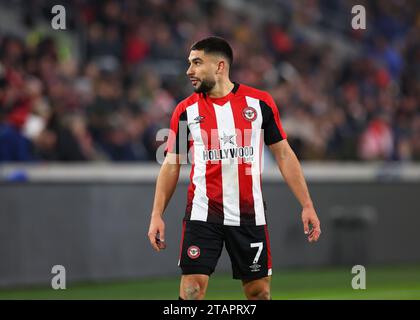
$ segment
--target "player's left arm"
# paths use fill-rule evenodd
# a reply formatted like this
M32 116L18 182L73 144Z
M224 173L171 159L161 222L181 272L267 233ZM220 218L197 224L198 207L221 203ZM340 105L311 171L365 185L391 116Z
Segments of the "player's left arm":
M313 242L317 241L321 233L320 222L313 205L303 173L298 159L288 142L286 138L269 146L272 152L283 177L290 188L302 206L302 220L304 227L304 231L308 236L308 241ZM310 223L312 225L312 229L308 228Z

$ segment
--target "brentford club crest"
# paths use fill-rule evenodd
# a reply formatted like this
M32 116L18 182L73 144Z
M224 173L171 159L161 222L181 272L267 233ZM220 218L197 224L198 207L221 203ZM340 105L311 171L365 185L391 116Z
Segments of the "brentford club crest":
M244 108L242 112L244 118L249 121L254 121L256 119L257 115L257 114L256 110L252 107L247 106L247 107Z
M200 248L196 246L190 246L187 250L187 252L188 256L192 259L197 259L200 255Z

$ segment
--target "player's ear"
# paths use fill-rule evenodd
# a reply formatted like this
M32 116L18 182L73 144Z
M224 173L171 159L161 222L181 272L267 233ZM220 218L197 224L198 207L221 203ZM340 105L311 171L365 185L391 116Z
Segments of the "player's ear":
M219 60L217 64L217 68L216 73L219 74L223 73L226 68L226 62L223 60Z

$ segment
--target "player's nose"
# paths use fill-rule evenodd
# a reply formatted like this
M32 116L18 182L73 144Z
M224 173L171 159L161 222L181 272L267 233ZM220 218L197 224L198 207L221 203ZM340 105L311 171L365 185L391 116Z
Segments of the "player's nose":
M190 76L194 75L194 72L192 67L191 66L187 69L186 74L186 75L190 77Z

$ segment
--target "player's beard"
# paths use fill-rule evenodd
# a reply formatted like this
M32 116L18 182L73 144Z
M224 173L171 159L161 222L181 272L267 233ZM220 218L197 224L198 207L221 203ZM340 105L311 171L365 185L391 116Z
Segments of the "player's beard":
M207 79L202 79L201 82L200 86L194 89L195 92L198 93L207 93L213 89L216 83L215 80Z

